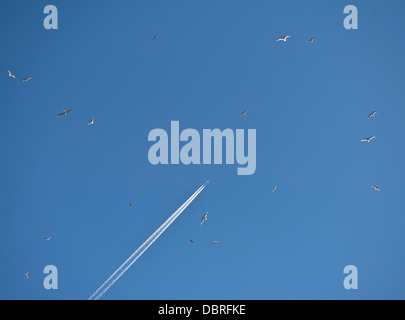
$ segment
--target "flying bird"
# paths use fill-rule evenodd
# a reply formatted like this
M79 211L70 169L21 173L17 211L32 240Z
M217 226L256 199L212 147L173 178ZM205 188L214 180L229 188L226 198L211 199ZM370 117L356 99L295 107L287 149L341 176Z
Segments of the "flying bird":
M247 109L243 111L240 115L241 116L247 115L246 114L248 110Z
M15 75L9 70L7 70L9 74L9 77L11 77L15 78Z
M20 81L24 82L27 82L28 81L32 78L30 77L26 77L28 78L24 78Z
M48 241L52 238L49 236L44 238L46 239L44 240Z
M58 116L65 115L73 110L71 109L67 110L65 110L61 113L58 114Z
M220 242L218 241L214 241L210 242L210 244L216 244Z
M129 203L129 207L132 207L132 203Z
M375 136L370 136L372 137L365 138L360 141L362 142L370 142L373 138L374 140Z
M276 184L272 190L272 192L275 192L277 188L277 186Z
M310 41L309 39L309 43L313 43L314 41L314 37L311 37Z
M92 118L88 124L89 125L93 125L94 123L94 118Z
M370 119L370 118L375 116L378 111L374 111L368 115L368 119Z
M194 244L194 241L190 239L189 241L193 244Z
M291 35L286 35L284 36L279 38L275 41L282 41L286 42L288 37L291 37Z
M157 38L157 34L155 34L153 39L156 40Z
M206 219L207 221L207 216L208 212L206 212L203 217L201 221L201 226Z
M30 273L28 271L25 275L27 279L30 277Z
M378 186L374 185L370 186L376 190L376 191L380 191L380 188Z

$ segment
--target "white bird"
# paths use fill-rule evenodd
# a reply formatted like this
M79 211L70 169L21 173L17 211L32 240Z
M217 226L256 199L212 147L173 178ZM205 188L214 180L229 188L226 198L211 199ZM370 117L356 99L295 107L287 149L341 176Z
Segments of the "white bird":
M202 218L201 221L201 226L206 219L207 221L207 216L208 212L206 212Z
M28 271L25 275L27 279L30 277L30 273Z
M360 141L362 142L370 142L373 138L374 140L375 136L370 136L372 137L365 138Z
M309 43L313 43L314 41L314 37L311 37L310 41L309 39Z
M218 241L214 241L210 242L210 244L216 244L220 242Z
M32 78L30 77L26 77L28 78L24 78L20 81L24 82L27 82L28 81Z
M370 118L375 116L375 114L379 111L374 111L368 115L368 119L370 119Z
M44 239L47 241L48 241L52 238L49 236Z
M376 191L380 191L380 188L378 186L374 185L370 186L376 190Z
M272 190L272 192L275 192L277 188L277 186L276 184Z
M88 124L89 125L93 125L94 123L94 118L92 118Z
M288 37L291 37L291 35L286 35L284 36L279 38L275 41L282 41L286 42Z
M243 111L240 115L241 116L247 115L246 114L248 110L247 109Z
M9 70L7 70L9 74L9 77L11 77L15 78L15 75Z

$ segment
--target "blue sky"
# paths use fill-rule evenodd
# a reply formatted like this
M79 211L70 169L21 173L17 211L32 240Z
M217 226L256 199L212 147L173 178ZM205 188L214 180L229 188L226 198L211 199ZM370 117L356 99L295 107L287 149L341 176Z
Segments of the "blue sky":
M403 185L405 152L403 146L405 107L405 45L403 39L405 2L399 1L267 1L54 1L3 0L0 5L0 108L0 177L0 299L87 299L129 256L158 227L208 178L211 183L177 220L102 298L107 299L404 299L405 274ZM180 120L180 129L257 129L257 170L252 176L237 176L237 165L151 165L148 160L150 130L161 127L169 132L171 120ZM59 8L59 30L45 30L43 8L50 3ZM345 30L343 8L350 3L359 9L359 30ZM51 263L59 270L59 290L45 290L43 268ZM359 290L345 290L343 268L350 264L359 268ZM292 34L286 43L274 41L284 34ZM361 143L360 139L373 135L377 138L369 143ZM208 210L208 220L201 227L200 218ZM71 107L72 112L60 118L57 114ZM380 112L368 121L367 116L373 109ZM25 84L19 80L28 75L33 79ZM12 70L17 79L8 78L7 69ZM372 184L381 185L381 192L373 191ZM249 110L245 118L238 115L245 109ZM208 244L213 240L221 241L215 246ZM28 270L32 277L27 280L24 275ZM93 116L94 126L86 125ZM313 35L315 43L307 43Z

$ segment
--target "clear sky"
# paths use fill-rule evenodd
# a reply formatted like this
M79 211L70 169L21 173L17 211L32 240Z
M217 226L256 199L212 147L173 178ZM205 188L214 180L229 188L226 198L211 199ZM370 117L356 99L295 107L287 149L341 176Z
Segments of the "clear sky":
M405 69L405 2L389 0L223 1L118 1L2 0L0 4L0 150L0 299L87 299L205 180L211 180L206 189L172 225L102 298L112 299L405 299L404 169ZM237 176L237 165L153 165L148 162L149 132L157 127L170 132L170 120L180 120L180 129L257 129L257 171L251 176ZM59 9L59 30L45 30L43 8L51 3ZM345 30L343 8L349 4L358 6L359 30ZM344 266L356 265L359 273L359 290L344 290ZM44 290L44 266L55 265L59 273L59 290ZM373 135L377 137L370 144L359 140ZM274 41L285 34L293 35L285 42ZM208 219L201 227L200 218L208 211ZM71 108L72 112L59 118L57 114ZM380 111L373 119L366 118L373 110ZM380 193L370 188L373 183L381 187ZM8 76L8 68L16 75L16 80ZM238 115L245 109L249 109L245 118ZM27 82L20 82L27 75L33 78ZM86 125L94 117L94 126Z

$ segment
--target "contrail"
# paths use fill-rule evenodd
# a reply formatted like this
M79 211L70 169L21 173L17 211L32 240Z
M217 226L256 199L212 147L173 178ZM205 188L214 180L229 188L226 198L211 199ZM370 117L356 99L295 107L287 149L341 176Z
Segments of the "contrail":
M205 187L209 181L207 181L178 209L156 230L135 252L113 273L96 291L88 300L98 300L131 266L153 243L188 206L199 194Z

